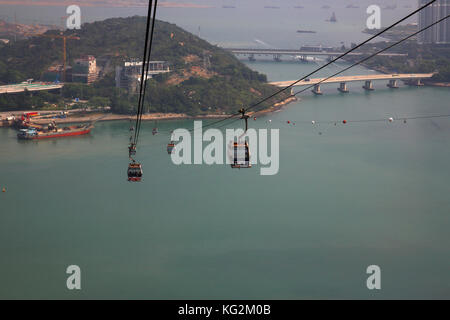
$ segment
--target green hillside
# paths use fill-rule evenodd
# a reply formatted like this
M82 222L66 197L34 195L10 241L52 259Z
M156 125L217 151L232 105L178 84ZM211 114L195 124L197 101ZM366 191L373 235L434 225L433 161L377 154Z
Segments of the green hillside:
M242 106L250 104L260 98L277 90L266 83L266 76L252 71L231 54L170 23L156 20L154 44L151 60L161 60L169 62L172 73L157 76L147 84L149 92L146 107L146 112L169 112L186 113L194 115L210 113L227 113L234 112ZM64 89L63 96L67 101L75 97L89 100L95 104L109 104L116 113L132 113L136 104L136 94L115 88L115 66L131 59L142 60L146 21L145 17L131 17L129 18L116 18L83 25L81 30L65 31L65 35L77 35L81 40L68 40L68 55L69 65L77 58L83 55L94 55L104 71L99 81L90 86L79 84L69 84ZM43 37L35 37L0 48L0 84L21 82L28 78L41 79L43 74L51 65L62 61L62 40ZM47 101L63 103L59 98L47 93L42 93L27 97L23 94L14 96L0 96L0 108L10 107L23 108L30 107L31 104L41 108ZM288 96L285 94L267 103L261 107L266 108L280 99ZM58 31L50 31L46 34L58 34Z

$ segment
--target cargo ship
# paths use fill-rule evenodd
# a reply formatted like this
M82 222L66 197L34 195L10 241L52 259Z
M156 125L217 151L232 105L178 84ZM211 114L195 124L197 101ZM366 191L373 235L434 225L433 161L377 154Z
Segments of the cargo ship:
M24 140L31 140L53 138L59 138L64 137L77 136L89 134L94 125L91 124L85 125L67 126L69 127L58 128L55 123L50 123L47 129L39 129L31 127L25 129L21 129L17 135L18 138Z
M306 33L313 34L317 33L316 31L308 30L297 30L297 33Z

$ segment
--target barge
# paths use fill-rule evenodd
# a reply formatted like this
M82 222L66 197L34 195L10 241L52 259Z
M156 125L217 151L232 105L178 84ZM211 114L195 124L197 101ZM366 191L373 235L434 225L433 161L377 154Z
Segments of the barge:
M24 140L31 140L53 138L59 138L64 137L77 136L89 134L92 128L92 125L83 125L71 126L59 128L54 124L50 124L48 129L38 129L30 127L31 128L21 129L17 135L18 138Z

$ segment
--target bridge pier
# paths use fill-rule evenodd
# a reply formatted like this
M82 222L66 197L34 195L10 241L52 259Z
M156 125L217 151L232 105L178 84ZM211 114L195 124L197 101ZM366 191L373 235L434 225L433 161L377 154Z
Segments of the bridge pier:
M412 86L418 86L416 87L424 86L424 85L421 80L420 78L416 79L412 79L406 82L407 85Z
M394 79L391 79L387 85L387 87L391 88L392 89L397 89L399 88L398 83L398 81Z
M349 92L348 88L346 84L346 82L342 82L341 81L340 86L337 90L341 92L342 93L347 93Z
M274 54L273 57L274 61L279 62L283 61L281 59L281 54Z
M370 80L366 81L365 80L365 85L363 85L363 89L365 89L367 91L372 91L374 90L373 86L373 82Z
M314 84L314 89L311 91L316 95L322 95L323 93L321 91L320 84L316 84L315 86Z
M248 59L248 60L252 62L256 61L255 56L254 58L254 54L249 54Z

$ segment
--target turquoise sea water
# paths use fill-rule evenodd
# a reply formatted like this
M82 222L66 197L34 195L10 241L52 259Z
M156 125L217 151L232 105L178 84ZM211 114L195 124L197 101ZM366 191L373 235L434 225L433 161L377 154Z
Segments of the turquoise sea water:
M342 120L358 120L444 114L449 114L450 90L443 88L413 88L387 89L384 82L376 82L374 92L364 93L360 83L350 85L350 94L338 94L335 85L323 86L324 96L316 97L307 92L284 110L250 122L252 127L280 129L280 173L274 176L260 176L258 166L248 170L233 170L226 166L174 166L165 150L169 137L165 134L152 136L153 123L144 123L138 155L143 164L145 176L141 184L131 184L126 181L128 122L100 122L89 136L34 142L19 142L13 129L0 128L0 188L7 187L6 193L0 193L0 298L59 298L240 299L363 298L450 298L450 232L449 168L450 154L450 122L448 118L428 120L340 124ZM294 79L313 69L316 65L287 62L280 63L260 61L248 64L251 68L266 73L272 81ZM69 291L66 287L66 268L70 265L79 265L82 273L82 291ZM373 264L381 266L382 288L379 292L366 289L366 267ZM170 121L157 124L161 131L192 127L192 121ZM311 126L312 119L318 122L332 120L339 124ZM321 74L330 74L345 66L337 63ZM369 70L357 68L349 74L369 74ZM286 124L287 120L299 122L296 126ZM228 36L215 38L221 42Z
M280 128L280 173L275 176L260 176L258 166L248 170L233 171L227 166L174 166L165 151L168 135L151 136L152 123L145 123L138 153L144 167L145 178L142 184L126 183L128 122L99 123L90 136L35 142L18 142L12 129L0 129L0 186L8 189L0 195L1 298L365 298L449 298L449 210L448 189L450 150L450 122L446 119L351 124L314 127L308 124L286 125L286 120L354 120L448 113L449 89L417 88L388 89L380 82L373 93L367 94L356 85L348 95L339 94L334 87L329 87L321 98L306 93L299 102L289 105L285 110L251 122L251 127L266 128L268 119L273 120L268 128ZM382 290L374 293L365 288L366 266L378 264L382 271ZM82 268L82 291L74 292L67 291L65 268L73 263ZM261 62L252 64L253 68L277 75L283 68L289 77L294 65ZM159 123L160 131L193 126L190 120ZM305 71L313 66L296 65Z

